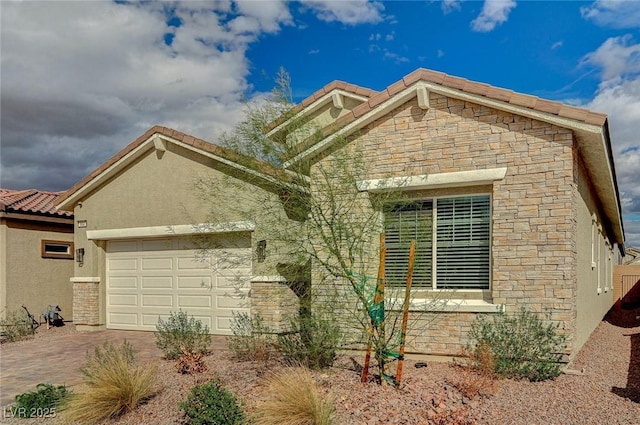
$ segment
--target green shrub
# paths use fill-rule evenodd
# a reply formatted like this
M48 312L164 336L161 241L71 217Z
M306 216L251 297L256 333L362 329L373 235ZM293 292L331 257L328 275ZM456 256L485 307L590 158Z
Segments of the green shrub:
M31 320L24 309L18 309L7 312L5 319L0 320L0 331L7 342L13 342L22 339L33 336L35 332Z
M163 352L167 359L176 359L183 354L206 354L211 344L211 339L208 326L204 325L193 317L188 318L187 313L181 310L176 313L172 312L166 323L160 317L156 325L157 332L155 332L156 340L156 344Z
M222 387L220 381L214 380L204 384L192 388L186 400L180 404L180 408L184 410L186 415L189 419L189 423L193 425L233 425L245 423L245 414L235 398L235 396Z
M16 402L11 408L12 415L18 417L42 417L55 416L56 410L60 404L68 396L69 392L64 385L56 386L46 383L41 383L36 386L36 391L24 393L16 396Z
M266 381L266 399L257 409L253 425L298 425L302 424L331 425L335 422L334 414L335 412L333 399L323 393L312 377L308 369L297 367L293 368L287 368L267 376Z
M258 315L251 316L247 313L242 312L237 314L234 310L231 325L232 336L227 337L228 346L236 358L241 360L258 361L268 361L274 354L273 334L270 328L264 324L262 317Z
M101 347L96 347L93 356L87 354L87 362L82 371L87 389L85 392L73 395L67 404L68 417L75 423L95 423L108 418L114 418L131 411L157 393L156 380L156 371L153 367L137 365L133 346L125 340L120 348L115 347L110 341L106 341Z
M557 377L561 370L562 353L565 348L566 335L558 333L558 324L545 324L537 314L522 309L519 313L512 315L501 314L497 315L490 321L483 315L478 315L471 328L469 336L470 342L467 348L472 355L472 359L485 359L484 364L475 365L482 368L489 364L493 365L495 373L499 376L509 378L523 378L532 381L541 381ZM491 362L486 361L488 355L490 351Z
M277 349L282 356L285 362L291 365L299 365L314 369L326 368L332 366L336 356L337 348L341 340L341 333L339 328L333 321L322 319L313 315L308 317L299 316L290 322L290 326L291 332L278 336L278 344Z

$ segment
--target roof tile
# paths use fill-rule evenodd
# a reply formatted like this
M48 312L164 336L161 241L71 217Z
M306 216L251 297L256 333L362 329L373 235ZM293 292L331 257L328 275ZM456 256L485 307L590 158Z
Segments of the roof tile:
M558 115L563 117L581 121L585 120L589 112L588 110L567 105L563 105L559 110Z
M404 80L399 80L399 81L389 86L386 91L388 92L389 96L392 96L400 92L406 88L406 86L404 82Z
M537 102L538 98L528 95L517 93L513 93L509 99L509 103L519 106L523 106L529 108L533 108Z
M534 108L539 111L553 114L557 115L561 107L560 103L547 100L543 99L537 99Z
M73 217L73 213L68 211L60 211L55 208L56 202L65 192L56 192L40 191L35 189L23 190L0 189L0 211L22 213L32 213L42 215L60 217Z
M607 115L605 114L590 111L585 119L585 123L594 125L603 126L607 120Z
M389 92L386 90L384 90L375 95L369 99L368 103L369 105L372 109L376 106L382 103L390 98Z
M463 90L465 85L467 84L468 80L461 78L447 75L444 79L442 85L449 87L458 89Z

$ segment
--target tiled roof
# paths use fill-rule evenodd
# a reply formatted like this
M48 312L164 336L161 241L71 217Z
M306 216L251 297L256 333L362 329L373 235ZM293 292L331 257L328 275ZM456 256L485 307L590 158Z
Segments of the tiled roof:
M245 167L249 168L287 183L294 183L294 178L282 168L267 162L246 156L203 140L178 131L170 128L159 126L154 126L123 149L117 153L81 180L57 199L56 204L59 205L65 200L117 162L146 141L155 134L161 134L203 151L210 153Z
M486 84L470 81L466 79L452 76L443 73L420 68L385 89L370 96L368 102L363 103L355 108L350 113L343 116L335 124L340 127L354 121L403 90L419 81L424 81L434 83L444 87L460 90L467 93L482 96L492 100L501 101L509 104L526 108L589 124L601 126L606 122L607 115L594 112L587 109L570 106L562 103L543 99L533 96L517 93L511 90L496 87Z
M368 98L373 96L378 93L371 89L344 82L343 81L335 80L315 92L297 105L287 114L284 117L280 118L269 124L267 131L271 130L284 122L291 114L295 114L303 110L327 94L335 90L339 90Z
M66 211L60 211L55 208L59 198L61 198L64 192L53 192L41 191L33 189L23 190L0 189L0 211L8 212L27 213L56 216L68 217L72 217L73 213Z

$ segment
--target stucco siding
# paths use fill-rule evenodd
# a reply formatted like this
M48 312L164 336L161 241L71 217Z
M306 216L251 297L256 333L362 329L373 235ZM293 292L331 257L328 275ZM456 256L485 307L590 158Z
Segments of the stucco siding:
M578 212L577 231L577 322L574 349L579 350L614 303L612 274L616 256L613 254L614 246L609 241L606 228L603 224L601 211L593 194L593 187L584 167L580 161L576 161L577 189L577 208Z
M257 212L263 210L265 203L280 205L276 191L256 182L247 182L236 177L238 171L204 156L169 142L166 151L161 154L151 149L121 172L85 197L75 207L76 221L87 220L86 228L76 229L75 242L78 248L85 248L85 262L76 267L75 276L100 277L100 322L105 323L106 272L105 268L106 252L106 242L87 240L87 231L96 230L167 226L167 237L173 237L169 226L202 223L224 223L250 220L255 223L255 229L251 234L252 251L254 256L252 275L269 276L278 274L278 256L268 255L262 262L255 259L256 244L274 233L274 229L266 229ZM200 247L215 248L215 238L205 238L199 240ZM280 215L282 225L289 225L283 208L271 208L270 211ZM286 255L285 250L274 247L275 241L268 241L270 250Z
M65 319L72 320L72 289L69 279L73 275L74 263L73 259L43 258L41 254L41 240L68 241L73 241L71 225L41 224L19 220L3 219L1 227L2 261L2 276L0 293L2 294L1 309L9 311L19 309L24 304L34 316L38 317L50 305L58 305L62 310L61 314Z

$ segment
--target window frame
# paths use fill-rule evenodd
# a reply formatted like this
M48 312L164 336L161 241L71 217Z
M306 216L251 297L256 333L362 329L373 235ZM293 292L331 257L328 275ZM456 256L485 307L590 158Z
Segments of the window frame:
M41 258L50 259L74 259L74 241L67 241L47 239L41 239ZM47 245L67 246L67 252L53 252L47 249Z
M492 252L493 240L492 236L493 232L492 220L493 216L493 198L492 193L483 191L481 192L462 193L453 195L439 195L419 197L399 200L396 202L387 202L383 208L383 221L382 226L385 233L387 232L386 221L387 208L391 208L399 206L431 201L432 214L431 223L431 284L412 288L418 291L427 291L432 293L439 292L449 293L453 292L474 294L489 293L492 291ZM438 259L437 238L437 227L438 199L469 198L472 197L488 197L488 288L446 288L438 287L437 278L437 263Z

